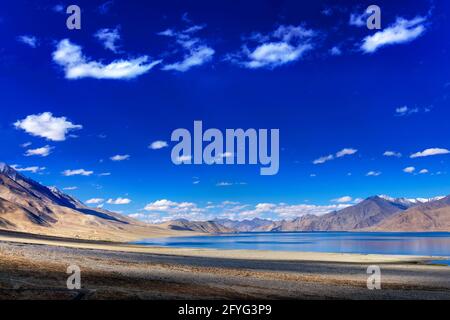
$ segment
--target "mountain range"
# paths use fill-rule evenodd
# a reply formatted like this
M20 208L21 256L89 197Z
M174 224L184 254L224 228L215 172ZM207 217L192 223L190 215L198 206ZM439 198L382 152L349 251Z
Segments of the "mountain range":
M211 221L191 221L184 219L169 221L155 225L147 224L123 215L98 208L90 208L75 198L53 187L46 187L26 177L4 163L0 163L0 229L55 236L86 239L116 241L128 241L150 237L181 235L191 235L201 233L266 232L305 231L450 231L450 196L427 199L421 198L416 199L394 198L382 195L370 197L352 206L320 216L314 215L301 215L291 220L275 221L257 218L239 221L227 219L218 219Z

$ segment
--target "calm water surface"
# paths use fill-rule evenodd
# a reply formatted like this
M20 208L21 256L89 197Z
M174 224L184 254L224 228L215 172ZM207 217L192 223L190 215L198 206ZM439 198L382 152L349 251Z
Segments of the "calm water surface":
M135 243L154 246L196 248L231 249L270 250L281 251L298 251L321 252L346 253L379 254L414 255L430 255L450 257L450 233L383 233L315 232L284 232L282 233L251 233L225 234L208 236L181 237L150 239L146 239Z

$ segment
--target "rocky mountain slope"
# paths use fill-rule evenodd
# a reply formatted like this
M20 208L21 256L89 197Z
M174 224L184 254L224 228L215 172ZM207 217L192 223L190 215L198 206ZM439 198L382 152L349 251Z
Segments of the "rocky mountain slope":
M402 212L400 212L382 221L368 230L374 231L406 231L410 232L421 231L450 231L450 196L449 196L442 199L420 204Z
M22 175L4 163L0 163L0 229L55 236L98 240L121 241L126 241L149 237L173 235L177 232L143 223L119 214L104 210L86 206L78 200L66 194L55 188L46 187Z

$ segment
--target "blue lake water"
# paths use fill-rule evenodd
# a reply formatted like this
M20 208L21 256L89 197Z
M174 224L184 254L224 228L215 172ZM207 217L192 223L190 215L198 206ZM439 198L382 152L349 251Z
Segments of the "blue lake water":
M352 232L285 232L281 233L250 233L226 234L207 236L182 237L147 239L134 243L154 246L196 248L229 249L240 249L263 250L321 252L346 253L378 254L413 255L429 255L450 257L450 233L445 232L433 233L388 233L380 232L374 233Z

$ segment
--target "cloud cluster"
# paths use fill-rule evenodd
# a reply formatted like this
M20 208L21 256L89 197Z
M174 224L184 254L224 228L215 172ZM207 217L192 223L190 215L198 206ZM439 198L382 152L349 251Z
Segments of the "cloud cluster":
M106 65L101 62L91 60L83 55L81 47L72 43L67 38L59 42L56 49L53 53L53 61L64 68L66 79L94 78L97 79L130 79L135 78L144 74L151 70L155 66L161 62L161 60L149 61L149 56L143 56L133 59L125 60L123 59L114 61Z
M146 213L139 213L132 215L132 217L152 222L157 221L163 221L186 218L192 220L211 220L217 218L227 218L240 220L266 216L272 219L290 219L309 214L321 215L348 207L348 204L341 203L323 206L317 205L303 204L291 205L284 203L259 203L255 205L243 204L237 202L227 201L217 204L208 203L206 206L202 207L192 202L178 202L163 199L148 204L145 209L150 215Z
M25 119L15 122L14 125L16 129L21 129L31 135L40 137L45 138L52 141L62 141L66 140L66 135L72 130L76 130L84 128L80 125L76 125L69 121L68 121L66 117L54 117L51 112L45 112L40 114L27 116Z
M364 38L361 46L361 50L366 53L374 53L380 48L389 45L405 43L412 41L420 36L425 32L426 28L425 26L426 18L421 16L409 20L402 18L397 18L396 22L390 26L384 29Z

